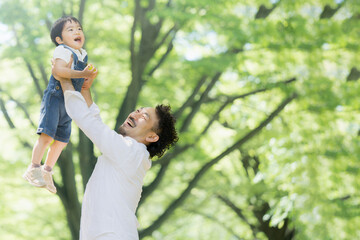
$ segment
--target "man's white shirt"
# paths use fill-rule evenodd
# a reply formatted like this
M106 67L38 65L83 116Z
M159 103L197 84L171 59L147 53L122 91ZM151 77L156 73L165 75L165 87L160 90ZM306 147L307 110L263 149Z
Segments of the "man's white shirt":
M101 121L99 108L94 102L89 108L80 92L73 91L64 91L66 111L76 124L89 138L98 148L102 154L98 159L93 172L86 186L85 192L82 205L82 210L80 230L80 240L91 240L104 233L113 233L121 239L138 239L138 234L137 230L138 224L135 214L136 209L141 196L143 180L147 171L151 166L151 161L145 145L129 137L124 137L108 127L108 126Z

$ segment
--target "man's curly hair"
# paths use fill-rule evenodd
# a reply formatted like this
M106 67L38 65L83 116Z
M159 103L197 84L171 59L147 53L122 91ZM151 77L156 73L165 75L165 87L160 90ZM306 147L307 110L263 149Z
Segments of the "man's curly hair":
M155 111L159 120L157 127L153 130L159 135L159 141L151 143L147 146L147 149L150 154L150 158L157 156L159 159L164 154L166 150L170 148L178 141L178 137L177 132L175 128L176 119L171 113L171 107L168 105L163 105L161 104L156 106Z

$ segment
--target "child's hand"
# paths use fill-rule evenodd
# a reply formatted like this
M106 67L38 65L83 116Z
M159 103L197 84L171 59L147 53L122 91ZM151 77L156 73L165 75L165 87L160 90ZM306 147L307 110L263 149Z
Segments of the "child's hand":
M88 64L84 70L83 69L84 78L90 78L95 79L96 76L98 72L96 68L91 64Z

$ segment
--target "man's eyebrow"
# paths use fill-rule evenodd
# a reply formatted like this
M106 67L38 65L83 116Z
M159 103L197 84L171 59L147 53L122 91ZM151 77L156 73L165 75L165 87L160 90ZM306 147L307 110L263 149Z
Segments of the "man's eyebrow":
M143 113L150 119L150 115L146 112Z
M150 120L150 115L146 112L142 112L147 116ZM142 110L146 108L142 107L139 109Z

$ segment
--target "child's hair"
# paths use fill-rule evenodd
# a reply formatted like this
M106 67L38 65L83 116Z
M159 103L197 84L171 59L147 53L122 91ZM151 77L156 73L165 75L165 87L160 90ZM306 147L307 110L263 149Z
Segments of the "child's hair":
M50 33L51 39L53 43L57 46L59 45L56 41L56 37L60 37L62 40L62 33L64 26L66 22L74 22L79 24L82 29L82 26L79 20L74 17L70 16L64 16L55 21L55 22L52 26Z

